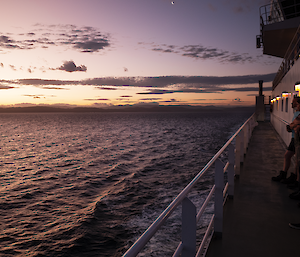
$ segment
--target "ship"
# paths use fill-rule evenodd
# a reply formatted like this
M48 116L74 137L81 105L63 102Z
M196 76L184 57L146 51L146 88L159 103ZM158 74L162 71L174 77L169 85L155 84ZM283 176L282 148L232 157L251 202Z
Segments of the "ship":
M259 119L264 119L267 115L266 109L262 110L261 106L270 107L270 121L286 145L290 143L291 133L287 132L286 127L292 120L295 111L291 107L292 100L295 96L299 96L300 88L300 62L299 58L300 54L300 0L274 0L269 4L260 7L260 34L256 36L256 47L264 49L262 54L282 58L282 62L272 83L272 89L271 96L268 100L260 93L256 100L257 113L259 113Z
M263 95L263 81L259 80L259 94L256 98L256 105L255 112L238 130L173 201L124 254L123 257L133 257L139 254L172 213L177 206L182 205L182 224L181 239L172 257L181 256L187 257L204 256L208 257L225 256L297 256L299 251L298 246L299 231L290 229L288 225L292 218L300 220L297 207L293 202L287 201L288 188L272 181L271 177L282 164L285 148L291 140L291 136L286 127L292 120L295 111L291 106L294 97L300 95L300 0L274 0L260 8L260 34L256 36L256 47L264 49L262 54L282 58L282 62L272 83L271 95L267 97ZM188 197L188 193L212 164L215 169L215 183L202 206L198 209ZM196 232L197 224L207 205L214 194L214 211L200 244L196 243ZM226 148L228 152L228 161L225 165L219 158ZM224 187L224 175L227 171L228 181Z

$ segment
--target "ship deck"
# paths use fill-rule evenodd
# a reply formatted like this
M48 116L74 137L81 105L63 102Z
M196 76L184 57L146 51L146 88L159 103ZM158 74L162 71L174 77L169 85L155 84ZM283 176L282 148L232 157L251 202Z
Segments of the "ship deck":
M297 207L298 201L289 199L289 194L294 191L289 189L284 184L272 181L271 177L278 174L283 165L283 158L285 151L285 147L279 136L272 126L270 122L260 122L258 126L254 129L241 170L239 178L235 180L235 186L234 199L228 199L224 207L224 221L222 238L213 238L206 255L208 257L225 257L270 256L274 257L279 256L299 256L300 249L299 248L300 230L293 229L289 227L288 223L300 223L300 208ZM294 165L292 164L289 171L293 171Z

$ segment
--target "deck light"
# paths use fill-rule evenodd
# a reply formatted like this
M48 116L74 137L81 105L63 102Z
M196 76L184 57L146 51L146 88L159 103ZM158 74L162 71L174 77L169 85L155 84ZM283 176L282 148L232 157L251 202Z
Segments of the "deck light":
M300 90L300 81L299 81L295 83L295 91L299 92Z
M292 94L285 91L283 92L282 93L282 97L287 98L285 97L290 97L291 95Z

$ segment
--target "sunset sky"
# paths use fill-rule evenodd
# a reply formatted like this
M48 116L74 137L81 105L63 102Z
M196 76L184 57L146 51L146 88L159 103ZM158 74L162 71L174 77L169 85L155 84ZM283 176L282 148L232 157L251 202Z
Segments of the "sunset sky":
M259 33L259 7L270 2L261 0L178 0L173 2L166 0L58 0L47 1L41 0L0 0L1 6L0 29L0 106L54 105L108 107L114 105L232 105L253 105L258 91L258 80L264 80L264 95L270 95L271 82L281 63L281 58L262 56L262 49L256 49L256 37Z

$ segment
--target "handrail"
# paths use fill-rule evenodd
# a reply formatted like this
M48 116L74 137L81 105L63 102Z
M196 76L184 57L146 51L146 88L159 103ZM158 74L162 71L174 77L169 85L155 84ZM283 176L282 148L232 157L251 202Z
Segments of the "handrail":
M136 241L123 255L123 257L132 257L137 255L144 247L156 232L163 224L176 208L180 204L181 204L191 190L202 176L212 165L220 156L223 152L232 142L247 125L251 120L255 119L255 114L253 114L237 131L223 146L212 158L202 169L194 178L181 192L171 203L159 216L148 228ZM173 256L178 256L178 251L180 251L184 248L182 241L177 248ZM201 209L199 213L203 214L203 209ZM210 193L208 198L212 197L212 193ZM202 205L207 205L208 201L204 201L206 202ZM200 215L196 215L198 220L200 217ZM212 191L215 191L215 187L214 185Z
M262 26L267 25L274 23L276 23L284 20L284 17L281 10L280 6L277 2L273 2L273 3L265 5L260 7L260 11L261 23Z
M286 125L289 125L291 123L287 121L274 114L272 114L273 116L274 117L278 119L280 121Z
M289 5L281 5L283 4L276 1L274 1L271 3L260 7L260 16L262 20L262 24L260 25L267 25L280 22L282 21L300 16L300 12L299 10L300 4L299 2L295 2Z

